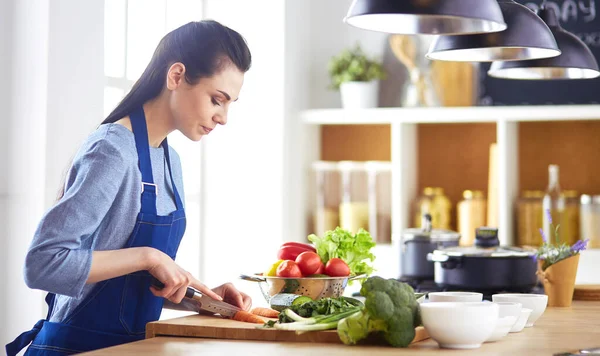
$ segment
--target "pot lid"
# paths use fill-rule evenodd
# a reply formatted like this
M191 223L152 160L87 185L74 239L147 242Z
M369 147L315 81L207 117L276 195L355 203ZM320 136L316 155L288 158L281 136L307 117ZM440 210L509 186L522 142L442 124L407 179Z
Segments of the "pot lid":
M507 246L503 247L498 247L484 248L473 246L467 247L450 247L436 250L432 253L439 255L446 255L456 257L488 257L495 258L518 257L531 257L535 255L535 251L516 247L511 247Z
M449 241L456 241L460 239L460 233L454 231L441 229L432 229L431 220L431 214L425 214L422 219L422 228L413 228L407 229L403 231L403 237L404 241L413 240L436 241L434 242Z

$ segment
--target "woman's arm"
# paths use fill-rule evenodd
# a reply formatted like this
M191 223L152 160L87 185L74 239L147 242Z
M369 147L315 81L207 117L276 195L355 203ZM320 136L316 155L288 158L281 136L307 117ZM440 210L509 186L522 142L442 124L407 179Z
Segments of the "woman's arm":
M156 257L153 257L154 249L147 247L135 247L118 250L100 251L93 251L92 256L92 262L89 274L86 283L91 284L109 279L118 277L138 271L147 270L155 263Z

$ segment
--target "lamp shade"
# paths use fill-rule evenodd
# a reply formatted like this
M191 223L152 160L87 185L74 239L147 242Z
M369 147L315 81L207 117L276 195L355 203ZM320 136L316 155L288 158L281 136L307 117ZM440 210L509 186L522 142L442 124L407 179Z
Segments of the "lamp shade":
M510 0L498 0L500 7L507 25L507 29L501 32L483 34L439 36L432 44L426 57L435 60L482 62L524 60L554 57L560 55L560 51L553 35L549 28L537 14L527 7Z
M497 0L354 0L343 22L358 28L375 31L399 34L466 34L496 32L507 29Z
M590 49L578 37L563 29L560 25L554 9L550 8L541 8L538 13L541 18L546 22L553 34L561 51L561 55L550 58L534 60L502 62L494 62L487 73L491 76L497 78L512 79L545 80L558 79L589 79L599 77L600 73L597 61Z

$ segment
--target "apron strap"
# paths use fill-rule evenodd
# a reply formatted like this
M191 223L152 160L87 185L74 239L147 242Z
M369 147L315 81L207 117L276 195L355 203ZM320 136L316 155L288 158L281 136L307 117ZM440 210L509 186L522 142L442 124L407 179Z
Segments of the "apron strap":
M175 200L177 210L182 210L183 208L183 204L179 194L175 183L173 178L171 164L170 159L168 142L166 138L165 139L161 144L164 150L164 154L166 159L170 177L171 183L173 189Z
M134 135L139 162L139 167L142 177L141 210L142 213L157 214L156 203L157 187L153 179L152 168L150 154L147 128L145 116L142 107L139 107L130 114L130 119Z
M15 356L22 350L26 347L34 340L41 330L45 322L50 319L54 306L55 294L49 293L45 296L45 300L48 306L48 313L46 319L42 319L37 322L31 330L26 331L21 334L13 341L5 346L5 351L8 356Z

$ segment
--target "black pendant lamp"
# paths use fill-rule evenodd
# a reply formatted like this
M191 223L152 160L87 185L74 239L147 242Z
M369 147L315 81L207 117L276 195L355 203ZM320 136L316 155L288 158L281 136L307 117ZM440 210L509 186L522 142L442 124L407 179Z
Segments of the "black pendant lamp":
M375 31L399 34L467 34L496 32L504 30L506 26L497 0L354 0L343 22L358 28Z
M557 57L535 60L503 62L494 62L488 72L490 76L499 78L510 79L546 80L555 79L590 79L600 76L598 64L595 57L588 47L576 36L561 27L554 9L543 6L538 12L539 16L546 22L554 36L562 53Z
M498 0L502 12L508 28L501 32L484 34L440 36L433 42L426 57L433 60L483 62L523 60L554 57L560 55L560 51L552 33L546 24L537 14L527 7L510 0Z

